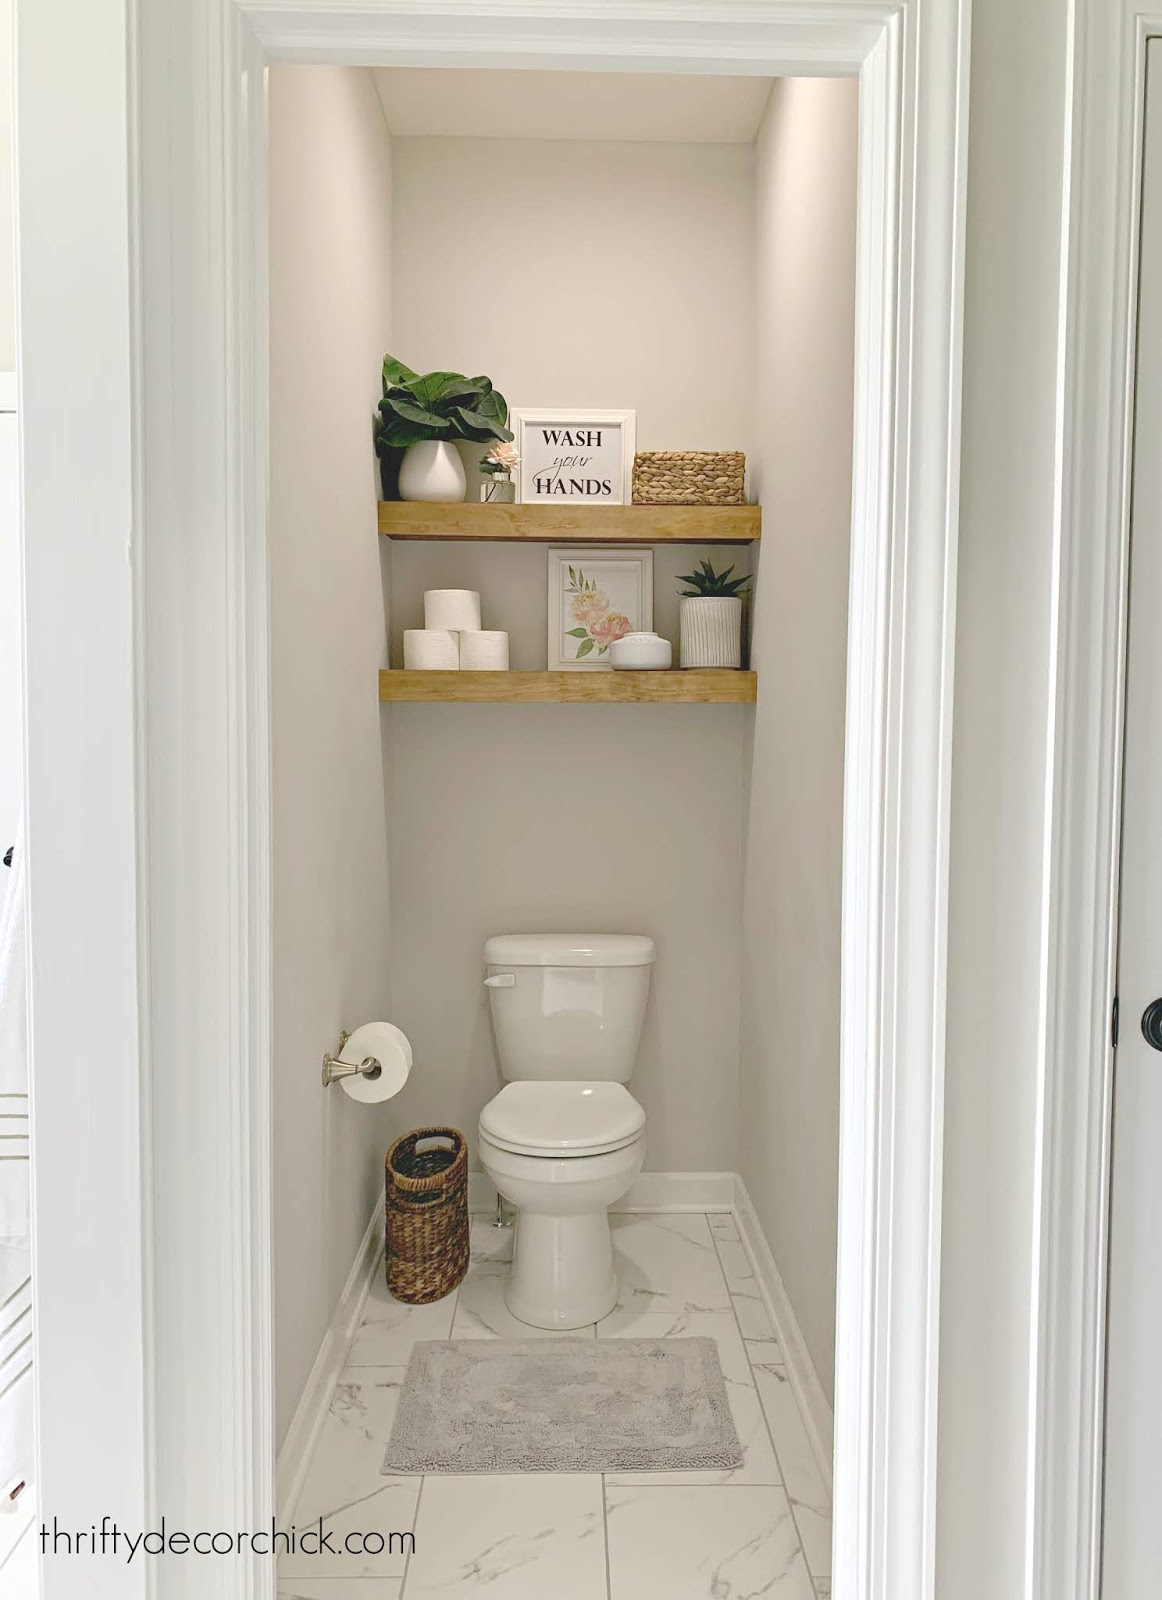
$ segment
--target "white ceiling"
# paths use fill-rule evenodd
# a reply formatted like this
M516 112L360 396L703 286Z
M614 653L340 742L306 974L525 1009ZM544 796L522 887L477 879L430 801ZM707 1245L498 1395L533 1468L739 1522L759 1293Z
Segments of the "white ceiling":
M373 70L388 126L392 135L729 143L749 143L755 138L773 79L766 78L646 75L518 70L379 68Z

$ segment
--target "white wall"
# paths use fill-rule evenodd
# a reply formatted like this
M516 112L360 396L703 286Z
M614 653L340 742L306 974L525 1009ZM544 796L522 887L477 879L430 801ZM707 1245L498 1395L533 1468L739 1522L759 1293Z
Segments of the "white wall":
M271 507L274 864L274 1216L277 1439L285 1434L381 1187L384 1149L400 1125L392 1107L367 1108L320 1084L320 1057L337 1043L339 1030L390 1013L387 846L376 673L385 660L385 629L375 511L377 492L370 432L382 354L390 343L391 150L371 74L361 69L276 67L270 73Z
M11 844L19 810L22 781L21 730L20 549L18 494L17 432L14 414L15 393L6 393L7 380L0 376L0 854ZM12 109L13 105L12 0L0 0L0 375L15 371L15 303L13 273L14 255L12 175ZM4 887L0 880L0 900Z
M749 714L739 707L397 707L390 750L396 1019L412 1036L418 1066L398 1105L409 1122L450 1119L473 1136L479 1109L499 1084L480 984L482 941L489 932L524 929L641 930L660 940L654 990L634 1087L648 1113L649 1169L733 1169L736 1162L743 732ZM635 407L641 447L749 447L753 424L753 150L743 146L396 138L393 142L395 215L394 352L411 365L488 372L512 404L582 404ZM545 666L545 548L400 546L391 553L396 625L420 625L422 588L460 582L482 589L487 625L511 629L515 665ZM674 629L674 579L699 553L688 550L658 554L655 588L660 627Z
M0 855L14 842L22 806L23 771L22 648L19 499L19 460L17 418L14 410L5 410L6 400L0 394ZM4 869L0 867L0 903L6 889Z
M955 683L941 1316L937 1592L942 1600L1024 1600L1024 1586L1038 1059L1051 603L1054 582L1055 424L1068 10L1062 0L974 0L968 169L963 422Z
M744 883L740 1167L824 1388L831 1394L834 1368L839 1092L840 896L852 417L858 87L855 79L793 79L776 82L759 138L757 170L757 463L764 517L756 599L753 656L761 681L754 725Z
M0 0L0 373L15 369L15 311L12 164L13 98L13 0Z
M5 408L12 403L0 392L0 856L15 840L22 808L23 760L21 557L19 494L19 447L16 411ZM0 866L0 905L7 889L7 872Z

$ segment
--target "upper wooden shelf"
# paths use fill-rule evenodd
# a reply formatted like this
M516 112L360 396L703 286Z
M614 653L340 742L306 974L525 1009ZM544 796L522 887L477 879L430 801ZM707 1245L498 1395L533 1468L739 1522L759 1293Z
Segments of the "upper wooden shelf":
M379 534L395 539L414 540L440 539L544 542L567 541L625 543L749 543L761 538L761 508L757 506L714 507L710 506L588 505L568 507L537 504L488 505L468 502L450 504L380 501L378 508Z

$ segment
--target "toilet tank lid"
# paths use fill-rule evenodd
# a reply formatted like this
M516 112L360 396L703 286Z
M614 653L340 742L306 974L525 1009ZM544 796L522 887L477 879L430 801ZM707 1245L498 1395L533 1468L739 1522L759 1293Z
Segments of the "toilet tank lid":
M622 934L573 935L569 934L500 934L485 940L484 959L488 965L511 966L612 967L650 965L655 959L655 942L649 936Z

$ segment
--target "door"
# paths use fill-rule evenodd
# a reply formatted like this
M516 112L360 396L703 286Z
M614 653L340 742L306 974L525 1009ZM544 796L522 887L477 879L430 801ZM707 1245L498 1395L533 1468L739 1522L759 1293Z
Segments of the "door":
M1162 615L1162 38L1148 46L1131 531L1131 568L1118 973L1119 1029L1115 1068L1108 1321L1103 1600L1157 1600L1162 1594Z

